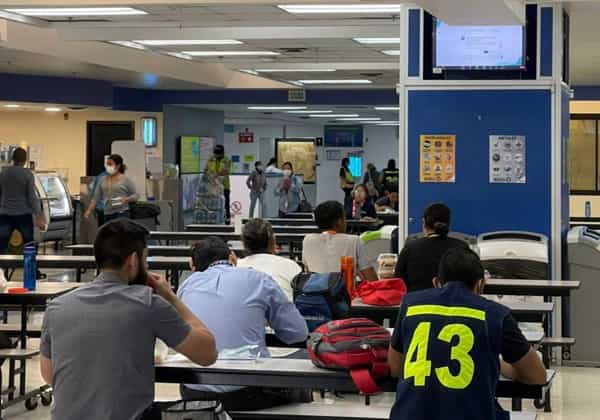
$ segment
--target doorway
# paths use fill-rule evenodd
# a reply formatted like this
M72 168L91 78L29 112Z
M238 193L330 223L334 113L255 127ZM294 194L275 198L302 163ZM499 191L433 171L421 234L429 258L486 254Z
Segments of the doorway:
M125 141L129 140L133 141L135 136L135 121L103 121L99 122L93 121L87 121L87 128L86 176L95 176L104 171L104 157L111 154L111 146L113 141Z

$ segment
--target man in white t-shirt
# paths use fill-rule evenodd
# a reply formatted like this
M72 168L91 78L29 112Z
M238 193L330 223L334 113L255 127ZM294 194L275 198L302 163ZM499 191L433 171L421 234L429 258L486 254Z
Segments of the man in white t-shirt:
M344 208L338 201L328 201L318 205L314 212L317 225L322 232L317 234L310 234L305 237L303 243L303 261L307 270L311 272L321 273L340 272L341 268L341 259L345 256L354 257L355 271L363 280L371 281L378 280L376 273L367 255L364 245L358 236L346 234L346 224Z
M238 260L237 265L239 267L252 268L268 275L275 280L289 300L293 302L293 291L291 285L292 279L302 271L300 266L292 260L275 255L276 249L276 242L274 232L270 223L262 219L252 219L245 224L242 231L242 238L245 248L248 253L248 257Z

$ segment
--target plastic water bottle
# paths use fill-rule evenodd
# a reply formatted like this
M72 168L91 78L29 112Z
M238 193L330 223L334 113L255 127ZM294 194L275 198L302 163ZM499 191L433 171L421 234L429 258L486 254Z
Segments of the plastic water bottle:
M37 253L35 245L26 245L23 252L24 264L24 286L27 290L32 291L36 289L37 269L37 263L36 259Z
M586 201L585 204L585 216L586 218L590 218L591 216L591 203L590 201Z

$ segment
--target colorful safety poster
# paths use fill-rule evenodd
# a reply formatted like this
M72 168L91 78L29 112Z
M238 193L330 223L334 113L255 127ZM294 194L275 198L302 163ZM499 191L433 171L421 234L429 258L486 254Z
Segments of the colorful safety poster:
M420 183L454 183L456 171L456 135L420 135Z
M503 183L522 184L526 183L526 136L503 136L493 135L489 137L490 141L489 164L489 183Z

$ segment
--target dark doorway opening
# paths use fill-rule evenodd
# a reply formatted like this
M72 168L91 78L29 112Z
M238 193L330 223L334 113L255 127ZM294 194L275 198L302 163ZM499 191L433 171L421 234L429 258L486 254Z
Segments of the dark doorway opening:
M129 140L133 141L135 136L135 121L87 121L87 128L86 176L95 176L104 171L104 157L111 154L111 146L114 141L125 141Z

